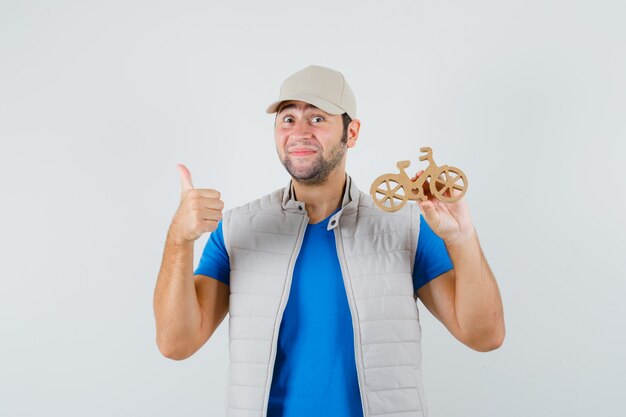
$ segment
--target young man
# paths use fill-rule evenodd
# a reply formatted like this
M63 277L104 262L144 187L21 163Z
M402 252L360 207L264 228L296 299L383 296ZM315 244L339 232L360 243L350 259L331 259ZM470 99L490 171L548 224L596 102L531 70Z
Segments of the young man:
M274 131L277 154L292 178L289 185L248 204L226 211L222 217L223 203L217 190L194 189L189 171L180 164L182 200L169 229L154 300L158 347L167 358L186 359L202 346L229 312L230 362L226 411L228 416L427 416L427 410L422 387L420 333L416 297L463 343L479 352L499 348L505 336L503 310L497 284L482 252L465 200L445 204L433 198L419 204L408 204L394 214L377 209L370 196L360 191L345 171L347 150L356 145L360 128L354 95L340 72L313 64L290 76L282 83L279 99L266 109L276 115ZM204 232L212 232L197 268L192 274L194 241Z

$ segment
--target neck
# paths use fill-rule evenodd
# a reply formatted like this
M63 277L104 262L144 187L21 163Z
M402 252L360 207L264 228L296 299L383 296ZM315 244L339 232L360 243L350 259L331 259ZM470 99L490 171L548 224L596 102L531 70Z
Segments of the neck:
M307 212L310 219L310 223L314 224L319 222L327 217L331 214L340 206L343 199L344 189L346 182L346 175L345 170L334 170L328 177L324 183L315 185L304 185L293 178L293 183L295 194L297 200L305 203Z

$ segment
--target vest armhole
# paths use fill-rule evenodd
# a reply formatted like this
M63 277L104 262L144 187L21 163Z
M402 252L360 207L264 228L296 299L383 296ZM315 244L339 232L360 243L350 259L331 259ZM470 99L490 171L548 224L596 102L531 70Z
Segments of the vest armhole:
M411 250L410 263L410 268L411 274L413 274L414 268L415 258L418 244L420 227L420 212L418 204L411 204L410 223L409 233L410 245Z
M232 210L229 210L224 213L222 221L222 230L225 248L228 255L229 259L231 258L230 241L229 229Z

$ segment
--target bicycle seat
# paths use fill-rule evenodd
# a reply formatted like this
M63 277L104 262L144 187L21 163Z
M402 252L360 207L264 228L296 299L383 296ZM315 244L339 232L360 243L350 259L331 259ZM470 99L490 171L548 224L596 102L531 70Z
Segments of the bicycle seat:
M397 166L399 170L402 170L410 166L410 160L403 160L405 161L401 161L397 162Z

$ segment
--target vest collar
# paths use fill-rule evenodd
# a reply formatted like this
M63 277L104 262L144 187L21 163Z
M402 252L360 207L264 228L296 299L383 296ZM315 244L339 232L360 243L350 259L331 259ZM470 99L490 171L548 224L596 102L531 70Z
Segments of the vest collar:
M359 202L360 192L355 183L350 176L346 174L346 181L341 209L329 219L327 230L332 230L337 226L342 215L356 212ZM297 200L294 197L295 193L293 184L293 180L290 180L288 186L283 189L282 198L282 206L283 210L304 215L306 211L305 203Z

